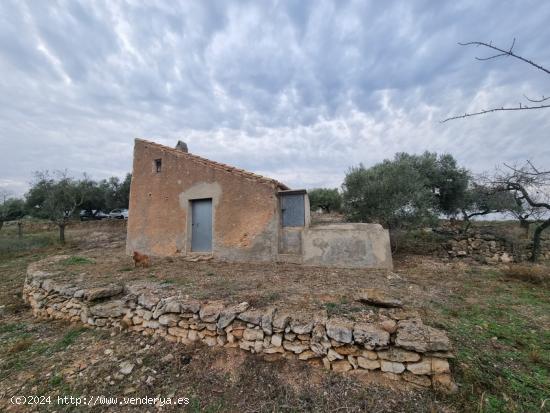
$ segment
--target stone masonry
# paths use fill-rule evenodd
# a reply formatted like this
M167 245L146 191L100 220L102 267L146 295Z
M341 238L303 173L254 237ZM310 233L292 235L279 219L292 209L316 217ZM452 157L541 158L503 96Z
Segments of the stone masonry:
M209 346L234 347L257 354L279 354L323 366L327 369L341 373L353 370L381 371L385 376L398 381L403 380L419 386L435 388L447 392L454 391L456 387L451 377L448 359L453 357L451 344L445 332L423 324L416 312L399 308L382 308L372 320L358 322L340 317L327 318L326 313L304 315L274 307L255 309L245 302L230 304L219 301L201 302L178 295L166 295L166 290L152 283L116 284L87 286L57 281L55 275L46 271L47 265L68 257L58 256L29 265L23 292L24 299L31 305L34 316L42 318L63 319L100 328L120 328L146 335L156 335L175 343L188 344L199 341Z

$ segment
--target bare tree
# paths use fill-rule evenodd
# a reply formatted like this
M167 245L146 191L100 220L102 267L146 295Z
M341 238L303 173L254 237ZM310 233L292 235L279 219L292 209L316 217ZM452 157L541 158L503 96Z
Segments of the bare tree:
M512 193L518 205L523 206L517 210L522 211L523 219L531 218L535 217L539 223L535 229L533 235L531 261L537 261L540 254L541 246L541 238L542 232L550 226L550 171L542 171L538 169L529 160L525 165L520 167L505 165L506 170L498 172L493 180L496 188L503 191L508 191Z
M491 43L480 42L478 41L462 43L457 43L461 46L471 46L488 48L496 53L485 57L476 57L477 60L483 61L505 57L511 57L519 60L529 65L550 75L550 69L547 68L533 61L515 53L513 49L514 49L516 39L514 39L509 49L505 49L495 46ZM495 112L506 111L515 111L532 110L550 108L550 104L544 103L550 100L550 97L545 97L544 95L540 98L530 98L524 95L527 103L522 103L520 102L518 106L499 107L495 107L478 111L450 117L443 120L442 123L452 120L459 119Z

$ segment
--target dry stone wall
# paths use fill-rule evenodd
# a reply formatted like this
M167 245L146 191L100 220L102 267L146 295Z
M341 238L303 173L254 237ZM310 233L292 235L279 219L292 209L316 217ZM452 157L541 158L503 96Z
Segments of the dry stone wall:
M466 237L455 237L442 244L443 250L440 255L446 258L457 259L469 257L474 259L480 262L489 264L519 262L527 261L531 255L532 241L527 239L513 241L497 237L491 234L474 233ZM550 241L545 240L541 244L541 259L546 260L550 259Z
M402 380L426 387L432 386L443 391L455 391L455 385L451 377L448 359L453 357L451 344L445 332L423 324L416 312L399 308L381 309L373 319L357 322L344 318L327 318L326 313L312 314L299 314L273 307L259 309L251 308L248 303L228 304L218 301L202 302L179 295L164 296L162 289L151 283L115 284L88 287L57 280L55 275L44 270L44 263L38 262L28 266L23 295L36 317L68 320L102 328L122 328L146 335L156 335L175 343L189 344L198 341L210 346L234 347L257 354L278 354L319 365L336 372L346 372L352 370L378 370L393 380ZM60 255L52 261L68 258Z

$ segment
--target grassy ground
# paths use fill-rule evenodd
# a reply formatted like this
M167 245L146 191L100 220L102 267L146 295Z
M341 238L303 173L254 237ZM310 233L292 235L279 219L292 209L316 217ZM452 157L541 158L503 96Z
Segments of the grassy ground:
M97 265L96 258L89 258L90 238L103 241L109 237L68 230L68 246L60 247L55 240L55 233L27 234L21 241L10 231L0 231L0 305L5 306L0 321L0 411L83 411L82 407L43 405L33 409L8 404L11 395L62 395L161 396L189 397L190 403L183 411L347 411L414 412L550 412L550 291L547 283L534 284L528 279L511 278L504 269L472 264L446 264L424 257L397 257L394 278L407 283L407 294L415 296L425 322L446 329L455 345L457 356L452 363L453 374L459 385L458 395L446 396L384 382L374 373L361 378L335 375L294 360L263 359L243 352L179 346L134 335L86 328L61 322L46 322L33 319L21 299L21 288L27 264L50 254L65 253L71 257L61 265L68 271L88 271ZM323 303L329 314L352 314L362 311L353 300L340 296ZM120 363L128 361L136 365L130 375L124 376L119 373ZM119 407L115 411L154 411L154 408ZM220 268L205 270L204 278L215 279ZM116 267L131 277L133 269L127 265ZM273 290L271 299L278 302L286 298ZM113 407L101 406L96 411L113 411ZM182 411L180 407L163 411Z
M550 311L550 296L548 288L524 282L504 279L499 272L491 269L480 270L474 269L475 280L466 283L460 295L452 296L449 304L438 308L439 320L455 342L457 350L457 357L454 368L457 380L462 383L462 390L455 401L465 412L478 405L478 411L489 412L518 411L525 412L550 411L550 330L548 322Z

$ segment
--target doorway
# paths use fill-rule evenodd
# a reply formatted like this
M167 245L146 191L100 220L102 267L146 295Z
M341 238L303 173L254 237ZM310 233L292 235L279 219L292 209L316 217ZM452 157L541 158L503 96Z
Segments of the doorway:
M191 252L212 252L212 198L207 199L191 200L191 224L192 228L191 239Z

